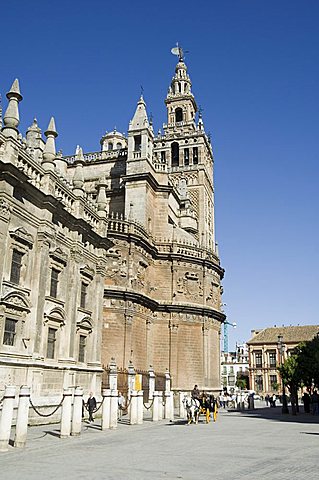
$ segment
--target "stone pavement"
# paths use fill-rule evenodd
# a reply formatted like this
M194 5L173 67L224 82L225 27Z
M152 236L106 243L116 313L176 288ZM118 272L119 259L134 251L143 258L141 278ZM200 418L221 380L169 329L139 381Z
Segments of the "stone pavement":
M217 422L206 425L203 420L197 425L187 426L184 421L177 420L173 423L164 420L157 423L145 421L143 425L130 426L122 422L115 431L99 432L99 421L94 424L83 423L82 436L63 440L58 437L59 426L55 425L29 428L27 447L22 450L10 447L10 451L0 454L0 480L48 480L52 479L121 480L142 480L181 479L185 480L210 479L218 480L251 479L291 480L295 478L311 480L318 477L319 416L301 414L297 416L282 415L279 407L275 409L259 408L253 411L235 412L220 411Z

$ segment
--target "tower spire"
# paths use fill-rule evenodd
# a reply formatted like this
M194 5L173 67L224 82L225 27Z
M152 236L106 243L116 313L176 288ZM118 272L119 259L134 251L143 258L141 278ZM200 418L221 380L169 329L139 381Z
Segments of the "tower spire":
M42 166L47 170L54 170L54 160L56 156L55 138L59 135L56 130L54 117L51 117L48 127L44 134L47 138L47 140L44 148Z
M5 136L10 137L17 139L18 135L18 130L17 128L20 122L18 104L23 98L20 92L19 82L18 79L15 79L12 85L10 91L6 95L9 101L8 106L3 119L4 126L3 128L3 132Z

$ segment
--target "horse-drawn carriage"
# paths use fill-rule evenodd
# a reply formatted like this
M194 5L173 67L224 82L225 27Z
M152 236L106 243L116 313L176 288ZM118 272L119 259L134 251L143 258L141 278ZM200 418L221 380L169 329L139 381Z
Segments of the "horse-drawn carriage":
M205 416L205 420L207 424L209 423L211 418L211 414L213 414L213 421L215 422L217 418L217 404L216 400L213 395L209 396L204 395L199 398L195 398L189 395L185 395L183 400L183 404L186 411L187 415L188 424L194 423L197 424L199 420L200 414L202 414Z

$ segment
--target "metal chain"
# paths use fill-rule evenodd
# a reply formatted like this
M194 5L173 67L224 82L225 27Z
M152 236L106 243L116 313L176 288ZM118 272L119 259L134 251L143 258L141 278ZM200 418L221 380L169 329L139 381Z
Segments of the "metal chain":
M0 405L2 403L5 397L4 395L0 400Z
M130 405L132 397L133 396L131 396L126 404L123 408L123 410L127 410Z
M104 401L105 397L103 397L102 401L99 406L99 407L94 410L93 413L97 412L101 407Z
M37 408L36 408L32 402L31 398L29 398L29 403L30 401L31 406L35 412L37 414L42 417L48 417L55 414L60 407L61 407L65 397L65 395L63 395L62 399L58 406L52 412L48 414L43 414L39 412ZM45 406L41 406L42 408Z
M154 400L154 396L149 406L147 407L145 403L143 401L143 405L146 410L151 410L149 409L153 406Z

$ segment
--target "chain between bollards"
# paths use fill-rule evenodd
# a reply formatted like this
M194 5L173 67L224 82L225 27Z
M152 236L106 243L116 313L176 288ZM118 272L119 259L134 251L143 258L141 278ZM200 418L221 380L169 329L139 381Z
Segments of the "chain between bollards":
M149 406L145 406L147 405L143 402L143 405L146 410L150 410L150 408L152 408L154 402L154 398L153 398Z
M63 394L61 402L59 404L51 413L47 414L43 414L37 410L37 409L32 402L31 398L29 398L29 401L31 406L35 412L37 414L42 417L48 417L55 414L60 407L61 407L65 397ZM42 408L44 407L43 405Z

